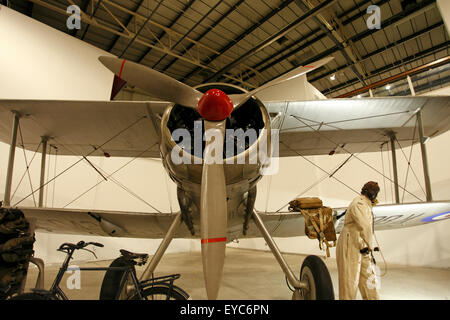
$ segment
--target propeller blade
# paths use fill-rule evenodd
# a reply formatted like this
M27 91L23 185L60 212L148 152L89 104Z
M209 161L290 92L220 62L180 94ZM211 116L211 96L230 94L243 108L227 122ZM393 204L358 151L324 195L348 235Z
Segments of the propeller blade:
M296 78L307 73L324 65L334 59L334 57L328 57L317 61L309 65L305 66L301 66L261 86L255 89L250 92L243 94L235 94L229 96L232 101L235 109L244 104L247 100L258 92L262 90L285 82Z
M187 85L182 83L171 77L143 65L114 57L104 56L100 56L99 59L102 64L125 81L148 92L157 98L183 105L189 107L196 108L198 101L202 98L203 94L197 90Z
M202 259L205 285L208 299L217 299L222 276L225 257L226 240L227 230L227 214L226 185L223 163L223 143L226 121L214 122L205 120L205 139L207 140L204 152L204 160L201 185L201 206L200 211L201 243Z

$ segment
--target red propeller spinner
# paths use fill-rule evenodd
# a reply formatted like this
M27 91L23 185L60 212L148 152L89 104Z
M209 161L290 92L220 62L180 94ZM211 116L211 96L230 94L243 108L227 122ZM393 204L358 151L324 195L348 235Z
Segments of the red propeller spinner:
M198 103L197 108L198 113L206 120L211 121L221 121L225 119L230 115L233 110L233 104L230 98L222 91L218 89L210 89L204 94Z

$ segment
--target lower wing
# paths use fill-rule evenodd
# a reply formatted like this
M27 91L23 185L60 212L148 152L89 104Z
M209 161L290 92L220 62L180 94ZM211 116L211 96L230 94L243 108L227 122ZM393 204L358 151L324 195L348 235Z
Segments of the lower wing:
M36 221L36 230L39 231L70 234L80 234L104 236L112 236L155 239L164 237L167 232L177 213L147 213L74 209L64 209L20 207L26 217ZM375 230L388 230L420 225L443 220L450 218L450 201L415 203L377 206L373 208L375 226ZM274 237L292 237L305 235L305 225L303 215L298 212L258 212L270 234ZM338 218L347 208L333 208L333 214L337 234L342 230L344 223L344 217ZM175 233L174 238L194 238L186 226L180 226ZM245 237L261 237L260 233L254 224L250 223Z
M148 213L132 212L110 211L94 210L72 209L60 209L28 207L20 207L26 218L34 220L36 230L46 232L69 234L127 237L136 238L147 238L151 239L163 238L167 232L177 213ZM192 238L189 230L184 226L180 226L175 233L175 237L180 238Z
M386 205L380 205L373 208L375 230L385 230L396 229L420 225L443 220L450 218L450 201L441 201L437 202L430 202ZM305 235L305 227L303 215L298 212L258 212L272 236L277 237L286 237L301 236ZM336 232L340 233L344 225L344 215L337 219L347 208L334 208L333 211ZM259 236L258 230L253 225L249 230L248 236Z

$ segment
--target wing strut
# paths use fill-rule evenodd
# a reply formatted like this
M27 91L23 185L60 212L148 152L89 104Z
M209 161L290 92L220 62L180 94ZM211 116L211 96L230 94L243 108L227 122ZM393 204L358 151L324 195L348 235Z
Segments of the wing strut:
M45 168L46 164L47 148L47 143L49 139L49 137L43 136L42 139L42 148L41 165L40 180L39 199L38 206L43 208L44 190Z
M428 139L424 137L421 111L420 109L417 113L418 126L420 141L421 150L424 175L425 184L426 192L426 198L427 202L431 202L432 200L432 193L429 173L428 164L427 154L426 150L426 146L425 144Z
M154 271L172 240L176 230L180 224L181 220L181 210L175 217L170 227L157 250L141 276L140 281L144 281L150 279Z
M398 205L400 203L399 194L398 174L397 169L397 162L395 144L396 137L394 132L389 132L391 147L392 162L393 168L394 187L395 195L395 201Z
M4 207L10 207L12 181L15 153L17 139L18 127L20 116L19 112L13 111L13 122L11 140L10 146L8 163L6 181L4 197L4 204L3 202Z

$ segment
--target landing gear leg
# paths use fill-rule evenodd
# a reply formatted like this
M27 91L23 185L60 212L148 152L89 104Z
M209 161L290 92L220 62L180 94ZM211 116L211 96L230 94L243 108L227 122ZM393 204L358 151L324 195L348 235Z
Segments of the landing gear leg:
M156 268L170 243L173 238L175 232L181 221L181 211L176 216L169 229L157 250L151 260L148 264L139 281L149 280L151 276Z
M253 220L260 231L265 240L286 276L289 283L294 289L292 300L307 299L313 299L334 300L334 295L333 288L330 275L323 261L318 256L308 256L304 261L301 270L300 279L297 279L287 263L273 239L265 227L258 213L254 211L253 214Z

